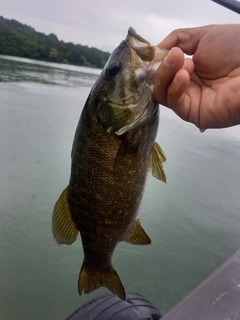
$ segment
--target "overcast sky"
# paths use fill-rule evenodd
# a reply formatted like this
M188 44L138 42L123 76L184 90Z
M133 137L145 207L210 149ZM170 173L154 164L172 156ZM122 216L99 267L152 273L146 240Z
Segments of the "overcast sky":
M98 0L0 0L0 14L6 18L10 19L14 19L31 26L36 30L47 34L51 33L55 33L60 40L96 47L100 49L110 51L116 47L125 37L129 26L134 27L140 35L144 37L153 44L157 44L170 32L176 28L213 24L240 23L240 15L233 12L209 0Z

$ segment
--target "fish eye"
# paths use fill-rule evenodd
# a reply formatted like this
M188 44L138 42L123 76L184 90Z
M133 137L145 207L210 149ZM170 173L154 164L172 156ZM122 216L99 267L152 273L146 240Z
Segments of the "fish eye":
M121 69L121 63L118 61L112 61L107 68L106 72L106 76L112 78L116 76L119 72Z

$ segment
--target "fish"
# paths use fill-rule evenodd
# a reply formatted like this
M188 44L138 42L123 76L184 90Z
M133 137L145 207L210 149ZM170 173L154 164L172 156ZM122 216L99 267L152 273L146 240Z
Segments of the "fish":
M168 52L153 45L136 33L135 29L130 26L126 37L112 53L98 78L93 86L82 111L73 142L71 157L71 171L69 183L62 193L54 206L52 218L52 230L54 238L59 245L71 245L80 233L82 242L84 257L78 280L78 290L79 294L91 292L102 286L107 288L121 299L125 299L126 295L124 287L112 263L112 257L117 244L122 241L137 245L150 245L151 240L142 227L138 214L148 173L166 183L166 177L163 166L166 157L160 145L155 141L157 133L159 120L159 105L154 99L154 84L156 70Z

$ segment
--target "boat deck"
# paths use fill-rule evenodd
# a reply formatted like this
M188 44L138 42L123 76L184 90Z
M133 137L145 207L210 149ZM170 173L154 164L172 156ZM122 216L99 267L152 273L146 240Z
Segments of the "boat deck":
M161 318L161 320L240 320L240 250L228 260L218 269L212 274L170 311Z

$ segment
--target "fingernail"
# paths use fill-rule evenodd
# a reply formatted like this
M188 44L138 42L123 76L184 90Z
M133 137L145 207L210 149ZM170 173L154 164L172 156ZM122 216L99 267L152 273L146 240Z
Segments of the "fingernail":
M174 64L173 61L171 53L171 51L170 51L167 56L163 59L163 62L166 67L170 67Z
M173 80L173 83L176 84L178 84L179 80L177 75L176 74Z

